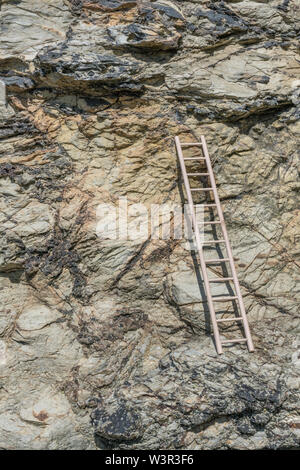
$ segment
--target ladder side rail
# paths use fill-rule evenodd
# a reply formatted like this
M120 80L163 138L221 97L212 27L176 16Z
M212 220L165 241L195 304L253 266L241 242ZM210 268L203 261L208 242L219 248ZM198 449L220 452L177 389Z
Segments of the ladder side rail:
M254 347L246 313L238 279L234 263L233 256L228 236L224 218L218 194L213 171L207 147L205 137L201 134L201 139L203 152L206 159L207 168L210 175L211 186L212 186L216 204L217 208L218 215L221 223L221 227L223 234L231 268L233 280L240 307L241 313L243 320L243 324L249 352L254 352Z
M218 355L223 353L222 346L214 308L211 292L206 269L206 265L204 259L201 240L199 230L196 219L194 208L194 204L185 166L184 159L180 143L179 137L177 135L175 138L175 142L178 156L185 187L186 189L187 197L192 219L192 223L194 230L196 240L196 244L198 249L201 267L209 308L211 315L213 329Z

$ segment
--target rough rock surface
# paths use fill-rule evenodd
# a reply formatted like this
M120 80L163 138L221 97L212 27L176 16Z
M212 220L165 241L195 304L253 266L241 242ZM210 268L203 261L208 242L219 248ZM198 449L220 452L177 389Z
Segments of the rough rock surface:
M1 32L0 59L0 162L1 222L0 263L1 269L0 308L0 449L256 449L299 448L299 266L299 156L296 149L299 136L299 61L297 39L300 27L300 8L297 0L241 1L48 0L4 0L0 1ZM206 303L196 262L183 240L106 240L96 236L97 206L102 203L117 204L120 196L126 196L129 203L159 204L165 202L182 204L173 138L177 134L187 142L202 134L207 136L256 350L252 355L241 345L231 346L218 358L212 341ZM221 334L238 334L238 327L226 326ZM214 267L212 275L222 274Z

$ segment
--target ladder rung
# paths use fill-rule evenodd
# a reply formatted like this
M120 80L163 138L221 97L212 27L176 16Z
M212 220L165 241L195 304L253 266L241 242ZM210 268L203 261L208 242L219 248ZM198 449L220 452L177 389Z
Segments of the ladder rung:
M224 278L215 278L209 279L209 282L225 282L230 280L234 280L233 279L232 277L226 277Z
M242 317L232 317L230 318L218 319L215 321L220 322L226 322L235 321L239 321L243 319Z
M218 259L211 259L205 260L205 263L218 262L226 262L231 260L228 258L220 258Z
M219 224L222 222L218 221L205 221L203 222L197 222L200 224L206 224L204 225L211 224Z
M208 173L187 173L187 176L207 176L210 174Z
M184 160L205 160L205 157L185 157Z
M213 240L205 242L203 242L203 245L217 244L218 243L225 242L225 240L224 239L221 239L217 240Z
M221 297L213 297L211 298L215 301L230 301L238 299L238 296L223 296Z
M181 147L184 146L202 146L202 143L180 143Z
M248 340L245 338L241 339L239 339L225 340L221 341L222 344L230 343L234 343L245 342Z
M209 191L213 190L213 188L191 188L191 191Z
M194 204L194 207L205 207L203 206L208 207L213 207L218 206L214 203L209 204L211 203L203 203L201 204Z

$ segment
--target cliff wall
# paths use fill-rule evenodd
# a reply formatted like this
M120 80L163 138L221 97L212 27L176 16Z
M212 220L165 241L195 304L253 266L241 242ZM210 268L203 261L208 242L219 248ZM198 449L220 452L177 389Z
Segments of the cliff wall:
M296 448L299 444L299 314L299 155L296 148L299 135L299 62L297 36L300 26L300 9L297 0L243 1L44 0L1 0L0 76L2 95L0 102L1 281L0 300L0 449L231 449ZM104 239L96 235L97 207L104 203L117 206L120 197L126 197L129 204L181 204L179 173L174 144L175 134L189 142L204 133L212 159L256 351L250 355L242 344L228 347L222 356L216 355L195 258L183 240L153 239L136 240ZM230 326L231 335L240 331Z

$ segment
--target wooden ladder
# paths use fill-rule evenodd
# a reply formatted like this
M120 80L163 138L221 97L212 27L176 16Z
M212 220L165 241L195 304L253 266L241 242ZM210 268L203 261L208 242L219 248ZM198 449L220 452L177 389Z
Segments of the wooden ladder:
M247 342L249 352L253 352L254 348L243 301L237 276L230 244L219 198L217 190L211 162L204 136L201 136L201 142L193 143L181 143L179 137L175 136L175 142L188 202L196 245L199 256L203 278L212 324L217 353L221 355L223 351L222 344ZM214 200L203 204L203 206L214 207L217 211L219 221L204 222L208 224L219 224L223 234L223 238L218 240L212 240L208 242L202 242L199 229L199 223L196 218L195 205L192 194L195 191L207 191L207 194L213 194ZM221 340L220 333L217 323L235 321L242 323L245 335L245 338L237 339L231 339ZM226 302L226 301L237 302L240 311L239 316L229 318L217 319L214 303L219 301ZM210 284L216 282L233 282L234 288L236 295L233 296L217 297L212 296ZM207 269L207 264L224 263L229 263L231 271L231 277L224 277L209 279ZM219 258L206 260L204 257L203 246L212 245L217 246L217 244L224 244L226 248L228 258ZM204 173L187 173L186 169L185 160L192 160L201 162L206 164L207 171ZM210 186L206 188L191 188L188 176L207 176L210 181ZM183 157L182 147L194 147L199 147L202 151L202 157Z

